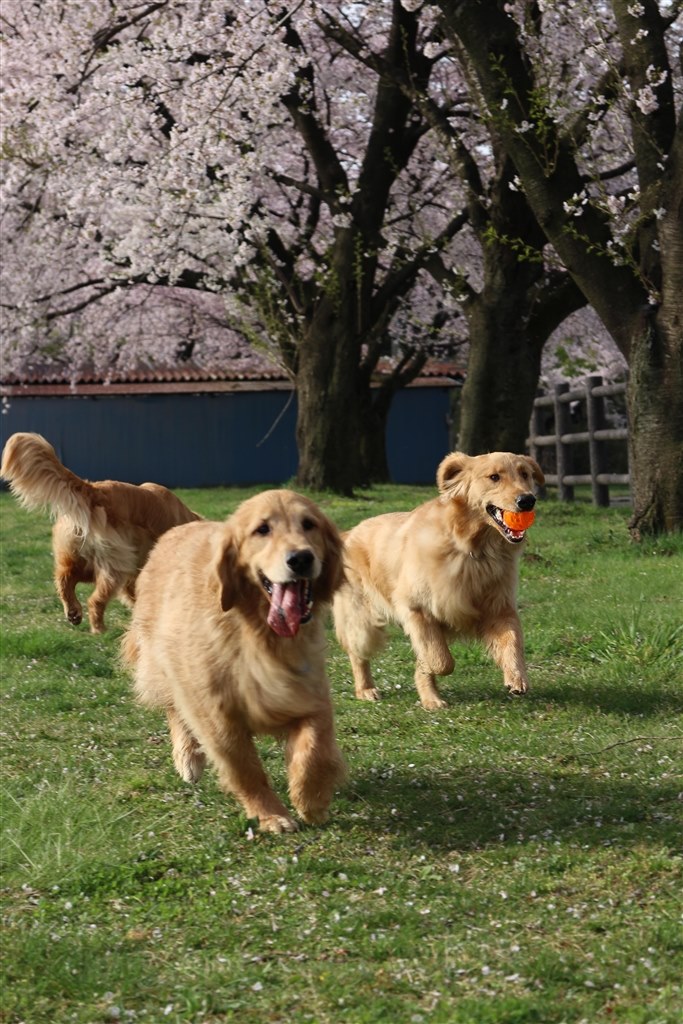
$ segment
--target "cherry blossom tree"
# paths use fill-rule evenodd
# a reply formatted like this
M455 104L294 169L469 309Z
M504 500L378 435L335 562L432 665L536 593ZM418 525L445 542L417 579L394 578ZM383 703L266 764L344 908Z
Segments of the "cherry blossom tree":
M429 342L460 342L465 321L471 347L460 442L470 451L523 447L544 342L557 323L586 300L544 241L505 146L481 112L481 96L466 61L445 43L437 7L410 2L322 3L298 0L288 7L259 0L236 4L194 0L84 0L5 1L4 9L4 150L8 166L3 185L5 364L18 371L34 358L125 369L143 359L164 363L178 357L178 326L186 331L184 351L205 362L229 358L235 331L285 367L297 385L300 484L345 491L383 473L383 428L393 392L420 371ZM378 357L389 347L398 353L393 373L380 389L371 386ZM179 302L183 292L198 301Z
M634 537L681 529L683 512L683 130L680 107L681 91L680 47L683 35L679 4L649 0L614 0L598 3L570 0L566 3L504 3L488 0L473 4L439 0L447 34L473 72L490 125L514 164L518 183L554 251L600 317L630 368L628 399L634 506L631 528Z
M3 296L10 340L6 360L20 371L35 356L123 369L142 357L166 363L178 355L177 326L187 325L189 349L205 362L221 357L217 320L247 336L255 349L281 361L296 382L299 402L300 483L343 490L387 472L382 439L392 394L418 372L434 339L458 342L456 312L464 309L474 352L461 439L470 450L523 446L542 342L563 313L556 282L542 290L542 261L523 266L493 239L487 247L479 282L470 268L481 265L481 243L491 223L488 207L529 219L526 203L507 190L510 168L498 175L481 118L474 118L460 66L443 58L433 9L414 15L401 4L295 4L290 10L263 3L74 2L7 5L5 69L6 139L5 230L10 241ZM398 352L394 371L379 389L370 387L379 356L388 346ZM182 289L207 292L207 303L178 303ZM523 332L532 303L540 330ZM223 318L215 314L218 295L224 306Z
M139 358L139 337L121 333L149 288L197 289L221 295L229 324L285 367L297 384L299 483L348 491L368 474L369 453L360 442L386 417L387 395L418 372L425 354L404 350L383 390L370 389L373 369L433 247L447 244L463 223L445 196L447 185L430 165L428 125L412 111L410 101L395 82L363 67L326 30L324 5L300 2L288 9L268 3L156 2L79 0L69 4L49 2L6 5L6 151L11 163L4 185L4 219L12 256L3 291L12 361L21 366L39 347L41 356L58 350L69 360L125 365ZM397 4L350 6L346 18L355 31L366 30L388 64L425 86L435 63L424 55L417 17ZM456 305L422 274L420 316L427 333L443 329ZM120 328L105 335L100 326L124 308ZM146 355L163 359L170 355L161 343Z

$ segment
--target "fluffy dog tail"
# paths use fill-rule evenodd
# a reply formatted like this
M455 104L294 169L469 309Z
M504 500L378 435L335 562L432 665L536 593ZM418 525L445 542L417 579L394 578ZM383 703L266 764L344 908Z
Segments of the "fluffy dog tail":
M8 439L3 452L0 474L8 483L13 494L27 509L47 509L54 518L60 515L67 517L77 532L84 536L89 532L95 512L94 488L62 465L50 443L38 433L15 433Z

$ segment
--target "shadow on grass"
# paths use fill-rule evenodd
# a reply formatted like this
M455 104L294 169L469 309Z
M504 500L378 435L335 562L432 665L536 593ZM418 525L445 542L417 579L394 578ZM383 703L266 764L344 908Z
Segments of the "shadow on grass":
M646 688L641 686L631 673L628 680L616 680L612 683L601 682L577 684L573 681L566 684L538 684L527 699L534 703L540 701L560 708L564 706L582 706L606 714L648 718L663 715L674 715L683 713L683 689L679 687L648 684Z
M566 757L567 766L524 767L514 772L472 767L430 779L422 772L394 769L384 777L357 775L342 799L366 821L374 822L375 830L392 837L397 845L461 851L508 847L531 843L585 848L647 844L675 848L680 837L676 815L681 783L673 777L653 780L648 776L641 782L619 778L598 778L581 772L593 759ZM339 821L346 813L337 805L334 818Z

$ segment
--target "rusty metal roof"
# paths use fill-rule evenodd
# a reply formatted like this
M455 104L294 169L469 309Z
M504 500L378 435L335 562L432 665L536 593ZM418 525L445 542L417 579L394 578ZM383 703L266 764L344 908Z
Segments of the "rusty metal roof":
M57 395L173 393L188 392L195 393L246 390L290 389L294 384L284 369L262 358L230 359L218 367L208 367L189 362L179 362L172 366L140 366L123 370L111 367L104 371L89 367L70 368L63 365L37 365L29 367L20 375L3 374L0 384L0 390L7 395ZM418 386L440 383L452 386L462 383L465 372L453 363L429 360L413 383ZM375 377L379 381L393 368L390 359L379 363Z
M256 364L253 359L245 360L234 359L222 364L220 368L203 366L189 362L180 362L171 366L152 366L140 365L134 368L119 369L115 367L98 370L90 366L73 368L61 364L28 366L21 374L3 374L1 383L31 385L67 384L72 386L97 384L102 385L130 383L168 383L255 380L287 380L287 375L283 369L263 360Z

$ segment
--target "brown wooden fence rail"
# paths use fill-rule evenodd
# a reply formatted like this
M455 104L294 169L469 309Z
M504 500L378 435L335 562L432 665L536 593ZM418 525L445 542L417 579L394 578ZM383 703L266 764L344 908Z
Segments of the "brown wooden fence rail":
M543 450L553 446L555 472L546 472L546 485L557 486L560 501L573 501L575 485L591 484L593 504L606 507L610 504L609 485L630 485L630 473L613 473L610 469L606 442L628 441L627 427L608 427L605 399L625 394L626 383L604 384L601 376L594 375L587 378L583 386L571 389L567 382L555 386L554 393L535 398L528 442L529 453L545 468L549 460L544 457ZM574 446L586 444L588 449L590 471L586 473L574 473ZM585 403L585 417L587 429L573 429L570 403ZM554 422L554 434L542 433L550 415Z

